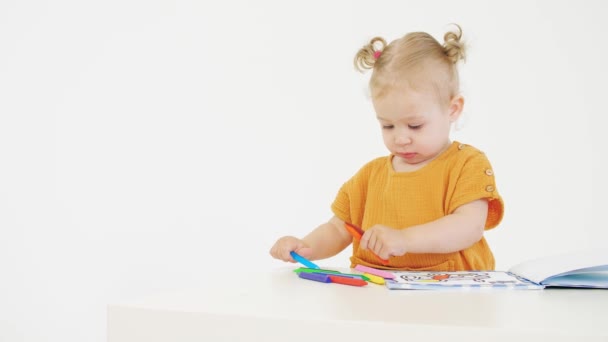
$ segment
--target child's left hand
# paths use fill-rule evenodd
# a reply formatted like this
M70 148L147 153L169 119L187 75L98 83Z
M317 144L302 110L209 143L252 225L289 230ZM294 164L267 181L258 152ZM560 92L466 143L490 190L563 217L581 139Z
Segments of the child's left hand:
M375 225L369 229L366 230L360 241L360 248L364 249L369 249L382 259L389 259L390 256L401 256L406 253L405 238L402 230L395 229L382 225Z

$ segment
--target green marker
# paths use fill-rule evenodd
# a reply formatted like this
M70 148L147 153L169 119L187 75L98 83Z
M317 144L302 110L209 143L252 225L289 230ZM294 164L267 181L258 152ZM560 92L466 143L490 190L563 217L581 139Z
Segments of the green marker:
M362 279L363 280L368 281L371 279L365 275L359 274L343 273L338 271L321 269L305 268L300 267L302 268L295 269L294 272L299 274L300 273L315 273L329 275L341 276L345 277Z

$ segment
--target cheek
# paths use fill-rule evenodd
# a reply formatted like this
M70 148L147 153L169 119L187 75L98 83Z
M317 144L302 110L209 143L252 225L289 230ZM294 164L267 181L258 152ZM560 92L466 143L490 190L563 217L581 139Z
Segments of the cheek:
M392 141L392 138L389 132L382 130L382 137L385 144L385 145L389 146Z

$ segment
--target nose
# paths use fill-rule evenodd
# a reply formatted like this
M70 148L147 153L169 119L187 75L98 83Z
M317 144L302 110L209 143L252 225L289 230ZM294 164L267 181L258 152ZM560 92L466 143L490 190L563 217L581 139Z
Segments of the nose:
M396 134L394 140L396 145L406 145L411 143L412 141L411 137L410 136L407 131L403 130L404 131L396 132Z

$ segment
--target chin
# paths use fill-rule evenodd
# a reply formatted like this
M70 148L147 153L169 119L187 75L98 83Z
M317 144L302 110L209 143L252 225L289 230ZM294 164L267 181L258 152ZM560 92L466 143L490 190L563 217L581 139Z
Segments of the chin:
M419 164L424 162L425 160L418 158L413 158L411 159L405 158L397 154L395 154L395 157L401 162L408 165L414 165Z

